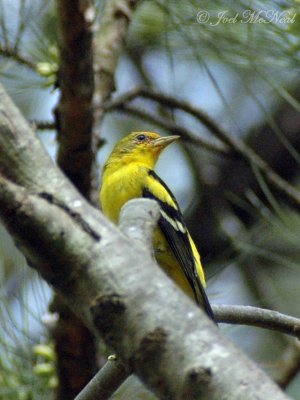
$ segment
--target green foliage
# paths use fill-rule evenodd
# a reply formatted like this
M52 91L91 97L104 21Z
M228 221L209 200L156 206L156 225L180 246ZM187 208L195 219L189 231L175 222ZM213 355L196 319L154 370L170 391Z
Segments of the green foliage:
M47 294L45 292L45 284L40 281L35 273L28 268L23 256L16 248L7 232L0 226L0 274L1 278L0 301L0 318L1 322L0 337L0 400L39 400L48 399L55 386L55 377L54 368L55 358L51 345L34 345L41 340L46 341L44 329L40 329L41 325L41 316L45 311ZM32 325L37 325L34 331ZM33 296L29 292L33 293Z
M295 1L284 2L280 1L269 1L265 2L255 1L228 1L205 1L201 2L190 0L184 2L168 1L163 2L152 0L143 4L138 10L137 17L131 27L131 35L128 41L129 45L140 48L145 46L156 47L170 46L173 50L179 52L183 55L194 58L196 54L205 56L206 63L209 59L221 60L227 64L250 66L254 63L263 66L282 66L287 65L296 67L299 61L298 48L298 32L300 28L299 14L299 3Z
M8 344L2 342L1 347L5 346L6 351L5 356L0 358L0 400L38 400L49 399L54 387L56 386L56 380L53 366L50 367L49 360L47 363L48 369L42 373L42 364L37 362L37 358L31 349L11 346L8 349ZM3 355L3 347L1 352Z

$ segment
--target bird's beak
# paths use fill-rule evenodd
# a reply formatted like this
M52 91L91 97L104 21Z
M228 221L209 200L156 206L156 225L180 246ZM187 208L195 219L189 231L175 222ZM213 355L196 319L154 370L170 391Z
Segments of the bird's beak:
M164 148L176 140L177 140L181 137L177 135L171 135L173 136L168 136L160 137L154 140L153 140L152 144L153 142L154 147L157 147Z

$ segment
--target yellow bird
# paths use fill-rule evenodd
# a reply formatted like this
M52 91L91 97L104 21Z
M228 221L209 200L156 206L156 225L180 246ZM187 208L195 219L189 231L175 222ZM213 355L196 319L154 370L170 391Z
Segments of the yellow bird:
M190 296L200 305L204 308L209 317L214 320L213 313L205 291L205 278L198 251L188 231L176 199L170 190L154 171L155 165L163 149L180 137L177 136L162 137L156 133L150 132L134 132L117 142L104 167L100 197L103 213L112 221L117 223L122 206L131 199L144 197L156 200L160 207L160 217L154 233L154 249L157 262L170 277Z

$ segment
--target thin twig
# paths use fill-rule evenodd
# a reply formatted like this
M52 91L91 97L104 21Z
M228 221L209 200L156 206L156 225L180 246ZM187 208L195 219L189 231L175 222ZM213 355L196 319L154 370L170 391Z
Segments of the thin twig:
M19 7L18 22L17 32L14 46L14 50L17 51L18 51L21 39L22 39L22 36L26 27L25 18L24 19L25 11L25 6L26 2L25 0L21 0L20 3Z
M278 190L283 194L294 204L299 208L300 206L300 192L296 190L296 189L280 176L261 158L249 147L245 143L238 139L233 137L218 125L214 121L211 117L201 110L193 106L188 102L153 90L148 88L139 87L130 91L114 100L114 107L120 107L126 103L133 100L138 97L144 97L156 101L165 106L180 109L195 117L200 122L206 126L214 136L232 149L234 153L246 161L251 167L254 165L263 173L268 181Z
M117 389L125 380L130 374L125 367L119 360L109 359L106 363L92 379L76 397L75 400L90 400L99 399L104 400L109 399L112 395Z
M55 130L56 128L56 127L54 123L55 122L45 121L31 120L33 121L30 121L31 126L36 130L36 129L41 130Z
M12 59L16 62L33 70L36 71L36 65L31 61L27 59L18 52L8 47L0 47L0 56L1 56Z
M249 325L277 331L283 333L300 338L300 319L283 314L276 311L270 310L249 306L242 306L232 305L228 306L222 305L216 305L212 307L217 321L230 324Z
M0 20L1 36L5 45L5 47L9 47L10 42L8 33L7 24L7 19L5 14L5 10L2 0L0 3Z
M214 153L224 156L229 156L230 151L228 147L220 145L207 141L203 138L197 137L188 129L178 124L173 123L173 122L166 118L160 117L156 115L153 115L143 110L130 106L126 104L122 105L115 105L113 100L105 106L105 111L116 111L123 112L127 114L130 114L143 120L146 120L159 126L167 130L173 134L179 134L185 141L190 143L199 145L208 150Z
M231 306L219 305L213 307L214 313L218 322L247 325L270 329L285 333L298 337L300 336L300 320L296 318L284 315L276 311L268 310L247 306ZM125 368L121 362L112 359L108 361L89 383L80 393L75 400L91 400L98 397L104 400L109 398L113 393L125 380L129 376L129 372ZM285 362L286 365L285 372L277 381L284 389L300 368L300 359L299 346L293 343L293 352L289 349Z
M193 106L188 102L162 93L149 88L138 87L122 95L114 100L114 107L120 106L124 104L133 100L138 97L142 97L153 100L158 102L162 105L167 107L180 109L192 115L197 119L204 125L220 140L225 144L231 145L230 141L227 136L226 132L218 125L214 121L214 120L201 110Z

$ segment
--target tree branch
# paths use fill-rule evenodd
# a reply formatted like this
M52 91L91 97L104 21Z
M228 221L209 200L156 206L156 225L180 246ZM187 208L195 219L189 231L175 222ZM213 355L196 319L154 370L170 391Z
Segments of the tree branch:
M218 125L215 122L210 116L203 111L193 106L188 102L154 90L154 89L142 87L137 87L130 91L129 91L115 99L112 104L115 108L120 107L128 102L132 101L138 97L143 97L148 99L153 100L166 107L173 108L177 108L182 110L192 115L202 123L219 140L230 147L231 147L231 138L229 138L226 132ZM109 107L109 104L106 106Z
M262 159L249 147L243 142L238 139L233 137L229 134L217 124L214 121L210 116L201 110L191 105L189 102L166 95L149 88L139 87L114 100L114 107L120 107L130 101L131 101L140 96L156 101L167 107L176 108L180 109L195 117L199 122L206 126L214 136L234 151L234 153L246 161L251 167L256 166L264 175L271 184L284 195L298 208L300 207L300 192L282 178Z
M91 0L58 0L58 13L60 32L60 55L61 61L60 65L59 84L61 91L60 101L56 112L59 146L57 159L60 167L85 197L89 198L95 154L93 150L92 136L93 120L94 122L92 103L94 88L92 28L95 11Z
M296 318L288 316L272 310L268 310L247 306L241 306L213 305L213 309L217 322L224 323L254 326L273 330L300 338L300 320ZM104 400L109 398L112 394L123 382L129 375L124 366L115 360L109 360L106 364L96 375L77 397L76 400L93 400L97 396ZM286 367L284 372L277 381L282 387L286 387L290 380L300 368L300 355L298 346L294 345L288 349L285 359L285 363ZM151 243L148 238L146 242Z
M96 35L95 50L96 86L96 94L94 106L97 108L98 113L97 117L101 119L102 109L104 102L108 100L111 94L115 90L114 75L116 69L120 54L123 48L125 36L135 8L138 3L138 0L112 0L107 3L101 20L100 27Z
M100 25L98 30L95 35L94 46L94 55L95 89L93 99L94 123L94 128L93 135L95 143L95 149L97 150L102 146L103 142L100 132L100 129L104 115L104 102L110 98L115 89L115 72L118 64L119 58L124 46L125 37L132 18L133 13L138 3L138 0L111 0L105 3L100 21ZM98 180L92 181L93 195L98 203Z
M60 88L60 98L59 103L55 111L58 145L57 162L63 171L86 198L90 199L91 187L95 165L95 152L92 135L93 119L92 101L94 89L93 54L92 32L95 13L93 0L57 0L57 13L59 30L58 34L60 53L60 68L58 76L58 84ZM58 322L53 336L57 355L57 368L59 384L56 392L56 400L71 400L89 381L96 372L98 368L96 357L97 348L94 336L84 325L66 306L60 297L55 297L50 306L52 310L59 314ZM84 362L85 368L81 369Z
M228 306L220 305L214 305L213 309L217 322L253 326L269 329L294 336L300 339L300 319L285 315L276 311L248 306L240 306L232 305Z
M112 101L108 102L104 109L107 111L116 111L123 112L130 115L130 114L143 120L144 121L146 120L159 126L167 130L173 134L179 134L185 141L189 143L194 144L201 146L209 151L222 156L229 156L230 154L229 149L224 145L218 145L217 143L209 142L203 138L197 137L188 129L180 125L173 122L166 118L155 116L143 110L126 105L128 104L119 105L117 101L116 106L113 99Z
M30 123L33 128L33 129L44 130L55 130L56 128L54 122L49 121L31 120Z
M74 400L93 400L98 399L105 400L109 399L112 395L125 380L129 375L129 373L121 362L117 360L108 360L106 363L87 385L78 395Z
M14 49L13 49L6 47L0 47L0 56L1 56L12 59L13 60L17 63L23 66L25 66L32 70L34 70L36 73L36 65L30 60L26 58Z
M104 218L102 214L89 205L67 181L46 155L40 143L0 86L0 214L6 226L25 255L30 265L37 269L64 299L71 309L112 348L126 367L134 373L161 398L196 399L219 400L224 397L224 390L226 386L226 396L231 399L264 399L282 400L288 398L255 364L240 353L221 333L200 309L157 267L147 247L140 240L130 239ZM137 230L140 234L134 237L143 237L145 228L151 225L157 204L141 199L135 201L135 207L127 206L122 214L124 219L128 211L126 232ZM136 220L145 221L136 225Z

